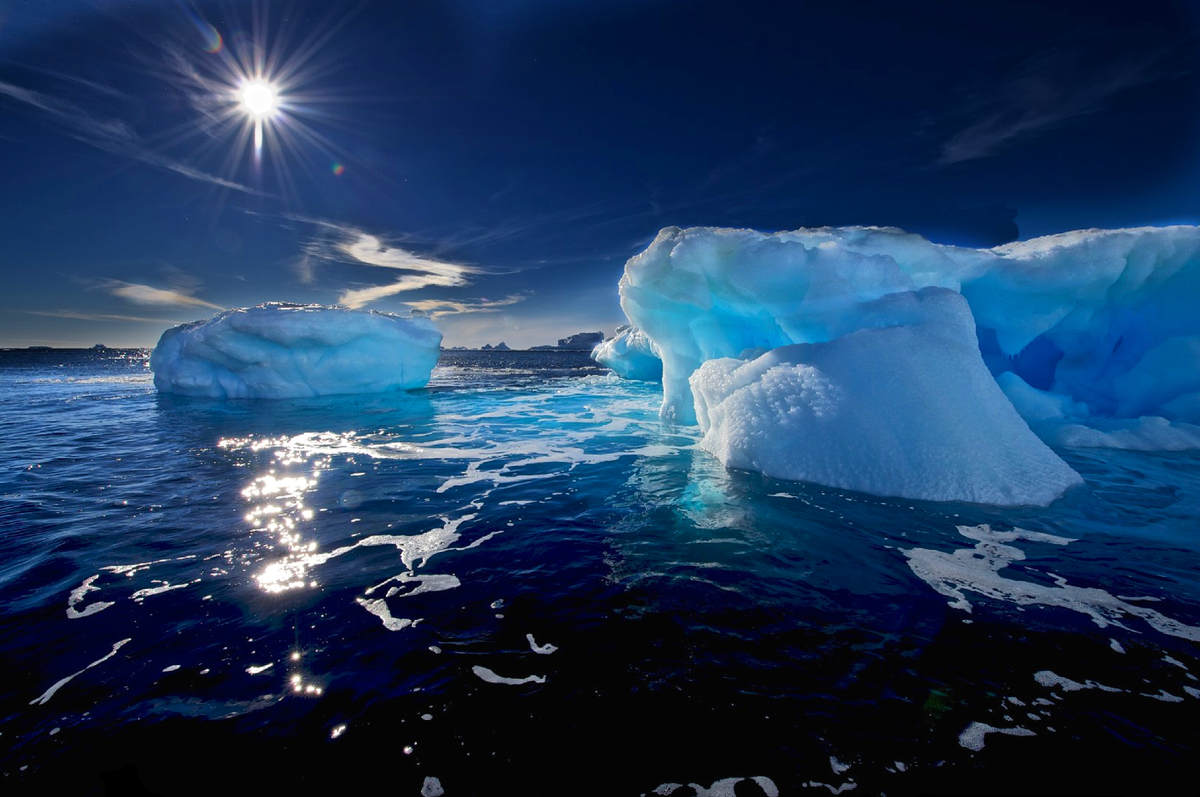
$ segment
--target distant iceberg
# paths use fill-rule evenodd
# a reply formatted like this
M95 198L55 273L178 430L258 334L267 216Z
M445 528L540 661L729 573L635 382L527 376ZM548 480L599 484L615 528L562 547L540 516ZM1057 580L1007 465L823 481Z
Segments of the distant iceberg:
M254 307L230 310L206 320L175 327L164 332L149 361L159 392L218 398L292 398L339 394L383 393L426 386L438 358L442 336L428 318L420 317L405 318L385 313L315 305L269 303Z
M633 380L658 381L662 379L662 361L657 346L640 329L624 324L616 330L614 337L598 343L592 351L591 358L614 371L620 377Z

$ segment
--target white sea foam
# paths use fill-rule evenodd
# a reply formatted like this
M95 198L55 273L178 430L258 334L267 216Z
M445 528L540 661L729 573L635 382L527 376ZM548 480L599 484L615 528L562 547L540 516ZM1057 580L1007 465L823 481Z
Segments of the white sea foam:
M1116 687L1112 687L1089 680L1082 683L1066 678L1048 670L1036 672L1033 678L1042 686L1048 688L1060 688L1067 692L1089 689L1096 689L1107 692L1121 692L1125 690Z
M557 646L548 643L540 645L536 642L532 633L527 633L526 637L533 652L538 654L547 655L551 654L558 650Z
M978 752L985 746L985 736L989 733L998 733L1016 736L1036 736L1037 734L1033 731L1022 727L998 728L982 722L972 722L958 737L959 744L963 747Z
M397 631L413 625L414 621L406 618L397 618L392 615L385 599L368 600L361 598L356 598L357 602L366 610L380 619L386 629L392 631Z
M971 612L972 607L963 591L970 591L991 599L1011 602L1020 605L1039 605L1063 608L1086 614L1099 628L1114 626L1129 630L1121 621L1127 617L1137 617L1161 633L1200 642L1200 627L1190 626L1145 607L1134 605L1102 589L1072 586L1062 577L1047 573L1056 583L1052 586L1030 581L1002 577L999 573L1011 563L1025 560L1025 551L1008 544L1017 540L1063 545L1074 541L1067 538L1015 528L1008 532L994 531L987 525L957 527L959 534L976 541L975 546L946 553L938 550L915 548L904 552L911 570L938 593L950 598L950 607Z
M137 590L129 597L136 602L140 603L149 597L188 587L190 583L174 584L167 582L160 582L159 586Z
M77 672L62 679L55 683L41 695L30 702L30 705L43 705L49 701L56 693L60 689L69 682L87 670L96 666L113 657L119 649L131 640L131 638L127 638L114 643L112 649L108 654L93 662Z
M85 579L80 586L73 589L68 597L68 605L66 611L67 619L78 619L90 616L114 605L114 602L98 601L87 606L82 611L75 608L83 600L87 593L94 591L99 591L99 587L94 586L94 582L98 579L100 574L95 574Z
M513 678L501 676L489 669L479 665L474 665L472 670L476 676L488 683L510 685L520 685L528 683L533 683L544 684L546 680L545 676L531 675L521 678Z
M775 783L769 778L765 776L753 776L748 778L744 777L734 777L721 779L706 787L697 783L690 783L686 786L692 789L692 794L686 797L734 797L737 784L748 780L756 784L762 791L765 797L779 797L779 791ZM685 788L684 784L676 783L662 783L649 793L663 797L674 795L681 789Z
M1149 697L1164 702L1176 703L1183 702L1183 698L1173 694L1169 693L1164 689L1160 689L1158 693L1153 694L1145 693L1140 693L1145 697Z

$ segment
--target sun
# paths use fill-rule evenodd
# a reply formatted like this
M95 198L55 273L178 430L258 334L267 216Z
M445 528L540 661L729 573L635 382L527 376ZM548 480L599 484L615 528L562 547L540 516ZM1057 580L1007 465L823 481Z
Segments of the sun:
M238 95L243 111L256 120L272 117L279 107L279 94L277 88L266 81L260 79L245 82L241 85Z

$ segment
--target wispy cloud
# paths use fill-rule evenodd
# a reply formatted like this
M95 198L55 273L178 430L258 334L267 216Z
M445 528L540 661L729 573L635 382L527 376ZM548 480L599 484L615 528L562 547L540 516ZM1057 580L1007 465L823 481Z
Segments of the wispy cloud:
M937 163L944 166L989 157L1022 141L1039 136L1081 117L1099 112L1114 98L1134 88L1178 75L1181 71L1171 49L1099 65L1087 64L1084 50L1065 47L1048 55L1026 61L1015 74L997 84L973 86L968 92L965 102L957 109L956 118L973 120L961 126L942 142Z
M178 322L174 319L156 318L116 314L88 313L64 309L39 311L33 310L19 311L24 314L67 319L89 321L138 322L174 324Z
M531 292L523 292L509 295L499 299L491 300L485 298L461 301L432 299L406 302L409 307L415 310L419 310L432 317L436 318L450 315L476 313L491 313L498 312L504 308L523 302L530 296Z
M428 287L456 287L468 284L472 275L480 272L474 267L423 256L355 227L325 220L291 216L292 220L314 225L318 232L306 245L304 253L293 265L300 282L312 282L315 278L315 267L322 262L328 262L388 269L403 272L402 276L387 284L344 289L337 302L355 309L385 298Z
M55 122L67 135L103 151L127 157L152 166L174 172L194 180L249 194L262 195L261 192L237 182L214 175L156 151L143 141L134 128L121 119L88 111L76 103L42 92L35 91L4 81L0 81L0 95L37 110ZM115 94L115 90L102 91L90 81L72 79L77 83L91 88L98 93Z
M218 310L224 309L218 305L208 302L193 296L189 290L183 288L165 289L143 284L125 282L114 280L104 280L99 286L112 295L141 306L200 307Z

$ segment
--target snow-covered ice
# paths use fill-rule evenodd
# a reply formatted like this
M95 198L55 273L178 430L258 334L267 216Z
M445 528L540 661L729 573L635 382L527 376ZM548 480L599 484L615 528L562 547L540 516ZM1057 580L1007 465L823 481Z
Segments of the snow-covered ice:
M315 305L272 303L226 311L206 320L167 329L151 355L150 364L159 392L218 398L293 398L339 394L379 393L424 387L437 360L442 336L428 318L420 317L405 318L385 313Z
M662 377L662 361L657 347L641 329L627 325L623 325L617 329L614 337L607 339L596 345L591 355L594 360L609 368L622 378L647 381L659 381Z
M931 287L917 292L894 293L858 309L862 328L828 342L777 347L749 362L731 358L708 360L689 379L705 448L728 467L756 470L772 476L889 496L1011 505L1046 505L1082 479L1029 430L986 369L973 339L970 311L960 294Z

